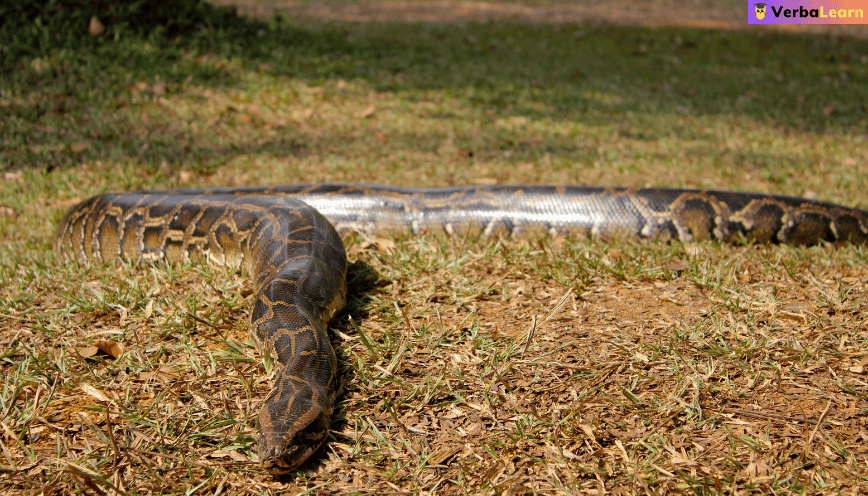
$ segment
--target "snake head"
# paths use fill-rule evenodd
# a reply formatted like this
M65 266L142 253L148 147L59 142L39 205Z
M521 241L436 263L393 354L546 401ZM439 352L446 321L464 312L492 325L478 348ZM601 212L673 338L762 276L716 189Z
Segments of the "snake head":
M271 392L259 415L258 422L260 437L258 453L261 464L266 471L274 475L284 474L293 471L312 455L326 440L334 408L334 396L323 392L318 394L307 387L299 389L297 383L290 393L281 394L281 388L277 388Z

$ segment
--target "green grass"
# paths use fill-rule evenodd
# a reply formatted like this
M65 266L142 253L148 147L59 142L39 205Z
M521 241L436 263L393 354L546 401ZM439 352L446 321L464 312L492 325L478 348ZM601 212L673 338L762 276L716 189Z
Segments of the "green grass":
M362 157L381 144L371 142L376 130L388 138L391 153L434 152L446 142L473 152L474 161L516 166L522 163L551 163L547 168L573 170L600 176L599 168L621 170L634 179L654 167L688 167L680 183L718 182L747 172L756 177L757 189L812 188L791 171L822 166L831 151L860 162L863 143L853 138L866 124L866 42L781 34L609 27L494 24L462 27L429 25L297 25L275 22L270 26L230 26L229 33L199 32L192 40L151 38L97 46L92 54L59 50L29 61L10 75L1 100L10 117L2 123L2 167L13 170L38 164L51 170L96 160L131 161L154 175L163 164L208 174L236 158L254 155L329 155L329 147L348 147ZM321 112L357 113L379 103L387 114L399 112L429 128L417 134L409 122L381 114L348 130ZM233 96L210 111L211 126L201 126L201 104L210 100L206 89ZM243 106L232 106L233 100L269 109L273 115L253 115ZM246 136L224 137L220 131L241 124ZM323 110L299 117L290 111L314 106ZM310 119L311 130L297 125ZM812 145L817 134L827 138Z
M334 323L346 387L326 450L291 479L274 481L256 465L254 418L268 389L265 373L247 335L248 282L243 272L203 266L116 268L61 263L51 254L52 226L75 201L104 190L336 181L422 186L503 182L703 187L804 195L867 208L868 40L768 32L499 23L454 25L251 21L220 17L178 32L127 30L119 39L48 42L38 55L23 52L4 66L0 86L0 355L0 489L10 494L99 492L115 488L122 494L252 494L328 490L344 493L422 492L507 494L612 492L631 493L858 493L868 490L864 447L868 406L863 368L868 351L865 286L868 257L862 247L730 247L614 241L397 239L350 239L350 302ZM126 350L117 357L81 354L98 341L118 341ZM534 315L539 327L527 342Z

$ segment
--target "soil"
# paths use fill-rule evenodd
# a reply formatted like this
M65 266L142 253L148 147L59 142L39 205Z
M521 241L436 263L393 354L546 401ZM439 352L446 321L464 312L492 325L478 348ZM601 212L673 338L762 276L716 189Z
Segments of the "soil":
M868 24L856 25L809 25L753 26L747 24L747 9L744 1L672 0L592 0L579 3L531 2L518 3L467 1L391 1L323 2L272 0L213 0L217 5L235 5L241 13L263 18L282 13L297 19L316 19L334 21L375 22L424 22L428 23L487 22L495 21L506 22L596 24L608 24L665 27L685 27L703 29L752 30L759 29L868 38Z

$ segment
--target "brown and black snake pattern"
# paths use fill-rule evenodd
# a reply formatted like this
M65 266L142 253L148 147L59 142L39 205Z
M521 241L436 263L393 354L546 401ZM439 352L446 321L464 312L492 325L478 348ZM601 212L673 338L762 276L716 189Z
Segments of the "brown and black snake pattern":
M319 184L264 187L148 191L95 196L71 209L58 226L57 249L62 256L99 262L206 259L222 264L243 258L253 273L252 335L260 350L275 361L273 387L258 418L260 460L267 471L277 474L293 470L325 441L336 399L337 364L327 333L328 320L344 304L347 258L338 231L376 232L402 230L478 235L623 236L686 241L705 240L814 244L822 241L868 243L868 212L800 198L720 191L549 186L497 186L418 189L346 184Z

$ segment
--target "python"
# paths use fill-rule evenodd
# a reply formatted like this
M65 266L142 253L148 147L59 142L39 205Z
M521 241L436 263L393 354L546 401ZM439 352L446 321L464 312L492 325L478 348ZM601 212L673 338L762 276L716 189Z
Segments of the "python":
M201 258L222 265L245 261L252 276L251 338L272 364L272 388L258 417L260 462L265 470L278 476L296 469L327 440L341 379L327 329L329 320L345 303L348 257L339 233L405 231L456 236L533 236L618 237L689 242L708 240L735 243L789 243L798 245L828 243L868 244L868 211L800 198L739 192L677 189L500 185L418 189L374 185L316 184L233 188L195 189L102 194L73 207L59 223L56 237L58 254L68 259L99 262L182 262Z

